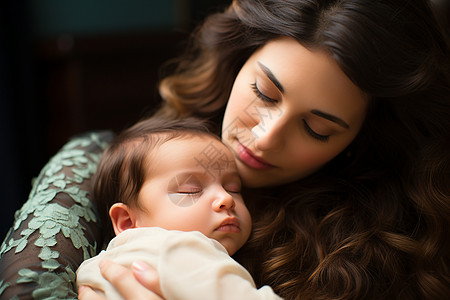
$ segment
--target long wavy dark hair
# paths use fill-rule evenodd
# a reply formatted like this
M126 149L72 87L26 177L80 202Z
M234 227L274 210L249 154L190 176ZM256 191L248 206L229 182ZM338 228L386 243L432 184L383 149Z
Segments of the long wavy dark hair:
M345 74L370 97L369 112L360 133L349 147L314 175L284 186L261 191L250 191L254 199L254 231L250 240L236 256L251 272L258 284L269 284L281 296L287 299L445 299L450 293L450 175L450 52L448 43L432 13L428 0L236 0L223 12L212 15L194 32L186 53L168 65L168 75L161 81L160 92L165 101L158 114L167 117L178 118L192 115L215 119L219 129L225 105L238 72L250 55L269 41L281 36L293 37L308 49L324 51L334 58Z

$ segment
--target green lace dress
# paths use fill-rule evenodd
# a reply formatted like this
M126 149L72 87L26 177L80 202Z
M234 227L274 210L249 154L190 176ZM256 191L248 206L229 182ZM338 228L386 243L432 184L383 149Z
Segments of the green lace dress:
M34 183L29 198L22 208L16 212L14 223L0 248L0 299L76 299L75 272L82 261L95 255L102 240L101 228L95 204L92 200L90 190L91 179L96 170L98 162L103 151L114 135L110 132L97 132L75 137L64 146L48 163L43 169Z

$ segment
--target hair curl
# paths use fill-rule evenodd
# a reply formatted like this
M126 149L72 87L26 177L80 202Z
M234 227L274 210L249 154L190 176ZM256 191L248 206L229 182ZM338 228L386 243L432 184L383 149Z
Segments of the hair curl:
M212 15L195 31L188 52L171 65L172 74L161 80L160 91L165 103L159 114L171 117L197 116L221 119L234 80L241 67L252 53L270 40L280 36L291 36L309 49L324 51L333 57L348 77L370 97L370 109L360 133L348 149L352 157L340 154L320 171L306 179L264 192L264 197L255 196L258 209L253 210L255 222L252 238L239 253L242 262L252 273L258 283L271 285L278 294L287 299L371 299L390 298L413 299L443 299L449 295L450 227L450 52L448 42L440 30L427 0L375 0L236 0L224 12Z

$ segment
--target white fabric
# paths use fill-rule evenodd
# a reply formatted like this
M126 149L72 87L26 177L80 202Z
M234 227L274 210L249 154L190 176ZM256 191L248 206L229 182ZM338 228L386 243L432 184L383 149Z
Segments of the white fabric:
M280 299L268 285L256 290L254 282L248 271L231 258L221 244L214 240L208 238L199 232L192 232L170 231L159 228L145 228L129 229L116 236L110 243L107 249L95 257L83 262L77 272L77 285L86 284L105 294L108 299L122 299L111 285L101 276L98 265L101 260L106 258L128 267L136 260L142 260L156 268L160 277L160 284L164 297L168 300L182 299L187 300L191 299L195 300L204 299L212 300L219 299L248 300L255 299Z

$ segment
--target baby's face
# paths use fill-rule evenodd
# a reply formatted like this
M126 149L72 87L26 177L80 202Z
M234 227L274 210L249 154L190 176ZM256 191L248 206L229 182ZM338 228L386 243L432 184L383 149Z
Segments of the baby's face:
M160 146L149 159L149 173L143 185L138 198L139 208L136 214L136 227L161 227L169 230L192 231L199 231L205 235L218 241L224 246L230 255L234 254L248 239L251 229L251 216L240 194L241 188L241 181L231 152L219 141L207 136L200 137L188 137L169 141Z

